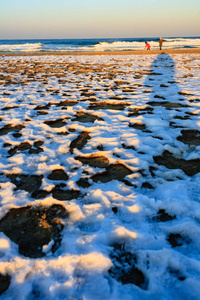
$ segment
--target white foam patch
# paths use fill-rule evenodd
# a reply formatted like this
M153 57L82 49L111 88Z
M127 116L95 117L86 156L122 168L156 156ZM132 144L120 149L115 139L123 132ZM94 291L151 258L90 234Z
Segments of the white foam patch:
M11 275L11 283L7 291L1 295L2 299L18 300L33 299L98 299L143 299L199 299L200 261L200 202L199 173L189 176L177 166L172 169L156 164L154 158L168 151L177 159L189 161L200 159L200 146L187 144L177 140L182 130L192 129L199 130L199 98L200 100L199 54L170 55L162 55L130 56L48 56L0 57L1 75L8 75L2 68L24 63L28 70L34 64L48 65L55 64L53 69L58 68L63 77L59 78L53 72L46 77L43 70L35 81L23 74L17 74L16 80L22 81L26 78L27 84L0 85L0 107L1 111L0 140L0 218L2 219L10 209L29 205L46 207L55 204L63 205L69 214L67 219L62 220L64 228L61 234L62 242L54 254L51 250L53 241L43 246L43 250L46 256L34 259L19 254L18 246L2 232L0 236L0 273ZM74 158L79 155L85 157L94 153L105 156L109 160L109 164L123 164L133 172L120 181L116 179L108 182L94 182L91 177L96 173L105 172L110 168L102 168L78 161ZM143 273L146 280L146 290L131 283L123 284L109 271L114 267L120 277L120 267L126 272L128 262L122 263L123 259L118 252L118 261L114 249L118 245L137 258L136 267ZM22 189L16 190L16 185L10 182L9 175L19 173L30 175L44 175L40 189L50 193L39 200L32 197L30 193ZM104 101L117 104L124 102L128 105L121 110L100 108L96 110L90 107L90 98L82 94L85 89L95 94L94 104ZM120 43L104 43L96 45L93 50L140 49L142 44ZM51 192L56 186L66 191L71 190L80 192L80 196L67 200L59 200L54 198ZM35 141L42 141L42 152L30 154L29 149L20 149L12 156L8 151L26 141L31 145L31 149L36 149L34 145ZM74 120L77 111L83 111L102 117L102 121L84 123ZM84 131L89 132L90 138L83 148L69 149L75 139ZM68 174L69 180L51 180L47 177L54 169L62 169ZM15 136L13 131L4 135L2 127L9 124L13 126L22 124L21 136ZM156 104L148 111L151 101L178 103L185 106L170 109ZM54 128L43 122L55 119L66 118L62 127ZM168 39L164 45L181 47L187 39ZM77 104L63 108L58 105L62 100L77 100ZM40 114L35 108L39 105L47 106L47 114ZM39 50L42 45L27 45L21 51L31 51L32 47ZM128 126L131 124L145 125L145 129ZM192 95L179 95L180 90ZM134 94L125 90L134 87ZM89 67L84 73L80 71L82 67ZM172 247L177 238L179 245ZM119 100L114 100L109 98L119 96ZM155 94L166 99L154 98ZM75 70L69 68L75 63ZM138 109L138 114L132 115ZM5 91L11 95L4 95ZM198 115L187 114L192 112ZM133 258L131 263L136 264ZM9 108L16 105L20 107Z

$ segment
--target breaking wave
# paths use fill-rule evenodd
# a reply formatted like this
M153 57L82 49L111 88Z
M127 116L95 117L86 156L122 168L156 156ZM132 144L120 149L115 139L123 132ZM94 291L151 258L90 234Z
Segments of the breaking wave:
M0 47L0 52L34 52L41 51L43 45L40 43L26 43L22 44L18 43L20 44L1 44Z
M93 52L102 51L120 51L143 50L145 45L145 41L149 42L152 50L159 49L158 42L159 38L132 38L127 39L65 39L61 40L56 39L52 40L14 40L0 41L0 52L11 52L15 53L34 52L85 52L89 51ZM181 38L163 38L163 49L169 49L192 48L200 48L200 38Z

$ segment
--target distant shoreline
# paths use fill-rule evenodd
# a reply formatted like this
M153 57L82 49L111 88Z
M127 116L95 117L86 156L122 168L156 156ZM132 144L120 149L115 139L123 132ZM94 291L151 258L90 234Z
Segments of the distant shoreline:
M181 49L155 50L149 50L151 51L143 50L123 51L109 51L105 52L101 51L93 52L47 52L36 52L16 53L10 53L6 52L4 53L0 53L0 56L39 56L54 55L59 56L63 55L70 56L89 55L93 56L94 55L143 55L162 54L189 54L187 53L196 54L200 54L200 48L187 49L183 48L185 49Z

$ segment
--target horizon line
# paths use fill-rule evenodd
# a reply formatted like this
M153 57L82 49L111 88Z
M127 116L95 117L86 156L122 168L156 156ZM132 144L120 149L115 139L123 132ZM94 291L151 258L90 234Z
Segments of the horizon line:
M0 38L0 40L34 40L81 40L89 40L110 39L137 39L154 38L159 38L160 36L160 35L158 36L151 36L133 37L102 37L96 38L98 37L92 38L85 38L87 37L81 38L47 38ZM161 36L164 38L200 38L200 36Z

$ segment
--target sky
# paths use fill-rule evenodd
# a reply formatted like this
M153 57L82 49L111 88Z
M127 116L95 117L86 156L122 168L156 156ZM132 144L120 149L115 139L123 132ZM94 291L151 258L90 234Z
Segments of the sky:
M155 37L159 36L168 37L181 36L185 37L192 36L200 36L200 0L101 0L11 0L0 0L0 39L18 39L71 38L117 38L146 37Z

